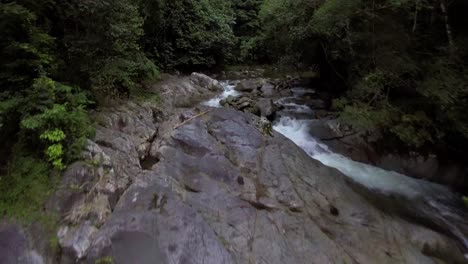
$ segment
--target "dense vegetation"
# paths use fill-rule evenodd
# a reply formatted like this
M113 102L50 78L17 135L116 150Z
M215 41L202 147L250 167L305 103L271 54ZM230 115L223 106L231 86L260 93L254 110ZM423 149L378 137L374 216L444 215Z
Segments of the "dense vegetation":
M464 0L332 0L320 1L300 0L296 1L280 0L266 0L260 14L262 29L260 42L268 43L272 47L267 50L270 57L305 67L317 62L321 65L322 76L330 85L330 90L341 94L341 99L335 101L335 107L341 111L342 120L361 130L373 135L380 134L387 147L410 150L443 152L463 157L468 141L468 119L464 111L468 101L468 72L466 67L468 63L468 20L466 16L468 5Z
M157 80L159 69L188 71L213 68L237 59L234 55L241 44L240 38L252 35L257 26L249 22L255 21L260 1L188 0L59 0L1 0L0 5L0 96L0 139L2 143L0 169L0 215L27 218L35 211L41 208L41 204L51 191L55 181L53 175L58 175L69 163L78 158L86 138L92 136L92 125L86 112L89 108L98 106L109 98L126 97L136 94L141 97L145 84Z
M467 79L468 47L468 4L461 0L160 0L1 0L0 6L0 139L3 145L0 151L0 215L23 216L25 212L37 209L55 181L52 171L59 172L78 157L86 138L92 136L92 126L87 114L89 107L98 107L104 97L128 97L144 91L145 83L157 80L159 71L186 71L219 68L225 65L278 63L301 69L320 66L322 78L339 98L334 104L344 121L363 131L381 135L389 147L407 150L449 152L459 156L468 145L468 116L464 112L468 97Z

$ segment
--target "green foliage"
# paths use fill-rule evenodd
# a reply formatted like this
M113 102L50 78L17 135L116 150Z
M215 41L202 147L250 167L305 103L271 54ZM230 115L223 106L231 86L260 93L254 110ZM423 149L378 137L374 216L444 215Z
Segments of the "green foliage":
M95 264L113 264L114 262L113 258L110 256L105 256L107 257L103 257L97 260L96 260Z
M183 69L197 67L210 67L221 64L229 56L230 50L233 45L234 36L231 26L233 22L233 15L229 3L223 0L162 0L155 3L149 4L142 0L142 8L147 15L144 26L145 32L145 50L159 63L166 68L179 68Z
M23 130L23 135L34 144L38 141L42 143L47 159L58 169L63 169L65 164L77 158L86 139L91 133L91 126L86 112L85 107L88 102L84 94L77 91L71 87L63 85L45 77L42 77L35 80L33 87L27 97L29 104L22 109L22 116L21 127ZM66 150L63 146L67 146Z
M43 204L54 189L53 188L57 179L50 175L48 164L40 160L26 155L19 150L16 154L14 159L10 162L8 174L0 177L0 216L4 216L23 220L29 222L40 220L45 220L46 216L42 212Z
M318 4L314 1L304 0L293 1L285 0L265 0L262 5L259 13L259 17L262 28L260 33L255 41L256 45L261 49L266 50L266 54L262 55L270 60L298 67L302 64L307 63L312 63L316 48L317 43L313 38L308 24Z
M468 142L468 121L463 112L467 102L468 91L466 73L466 60L462 59L467 49L459 49L457 54L453 53L447 38L446 26L438 2L424 1L388 0L382 1L358 0L345 1L340 0L326 0L313 12L308 23L302 26L306 35L311 35L320 40L326 60L322 68L333 73L332 76L340 77L347 87L344 96L335 102L335 108L341 110L341 120L362 131L377 131L389 141L397 140L401 146L411 149L433 149L435 145L447 144L446 148L459 149ZM468 33L456 25L464 22L458 17L449 21L459 29L457 43L464 43L463 39ZM464 7L456 1L449 6L451 15L458 13L455 6ZM303 52L300 46L297 52Z
M261 33L261 28L259 16L260 9L263 1L261 0L231 0L234 17L233 31L236 43L235 44L236 47L233 52L234 57L230 60L234 63L248 63L257 62L262 60L259 40Z
M13 2L11 3L0 3L0 16L3 20L0 24L0 31L3 35L0 39L0 93L7 91L11 93L17 92L29 87L32 78L37 77L41 72L48 71L52 71L55 67L53 55L51 53L53 38L37 27L37 16L22 5Z
M139 42L144 33L142 28L144 21L139 13L138 6L129 0L119 0L110 2L105 0L87 1L68 0L57 4L57 9L64 24L70 26L64 29L62 38L65 48L66 58L64 66L67 70L65 74L74 76L72 81L84 87L91 87L98 95L116 95L127 94L137 89L143 80L156 78L158 74L156 66L146 58L140 48Z
M345 36L346 30L349 30L349 28L351 21L359 10L361 8L362 0L329 0L324 2L324 4L320 6L314 14L308 25L313 33L318 34L329 37L337 37L339 38Z

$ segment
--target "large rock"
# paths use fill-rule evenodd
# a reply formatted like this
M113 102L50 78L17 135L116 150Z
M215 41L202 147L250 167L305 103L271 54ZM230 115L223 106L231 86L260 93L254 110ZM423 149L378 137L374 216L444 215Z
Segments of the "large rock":
M207 88L208 90L216 92L223 91L223 88L221 84L216 80L204 74L198 73L192 73L191 76L192 81L197 85L201 87Z
M261 116L268 117L266 118L273 119L274 115L276 111L276 107L272 100L267 98L262 98L257 102L256 106L260 111Z
M163 109L178 107L191 107L201 101L212 97L217 93L223 90L223 89L219 82L205 75L197 73L194 73L190 76L183 77L175 76L170 76L166 79L150 87L150 91L156 92L161 95L161 101Z
M76 241L75 252L81 252L81 245L90 245L79 262L92 263L104 259L119 263L345 263L440 263L441 259L447 263L462 263L463 257L454 241L443 235L381 211L354 190L355 186L337 171L326 167L314 160L290 141L275 132L272 137L263 133L256 117L229 109L216 109L204 115L194 119L162 137L152 152L160 161L149 170L140 171L120 198L112 213L97 231L86 227L87 240L76 240L73 236L73 230L69 229L70 241ZM138 152L128 154L137 157Z
M248 80L243 80L238 83L235 88L235 90L242 92L251 92L258 89L259 88L265 83L265 80L263 79L252 79Z
M273 84L267 82L260 88L263 97L270 98L274 96L275 94L275 88Z

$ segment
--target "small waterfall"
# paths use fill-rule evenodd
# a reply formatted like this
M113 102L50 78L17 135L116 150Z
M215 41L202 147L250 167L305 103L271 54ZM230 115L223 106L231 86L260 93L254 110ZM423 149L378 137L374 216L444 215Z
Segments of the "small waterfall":
M209 106L212 107L217 107L215 108L221 107L220 102L221 100L225 99L229 96L234 96L236 97L240 95L240 92L237 91L233 88L235 88L235 84L233 84L227 81L224 81L220 83L222 85L224 90L223 93L219 95L214 98L203 103L203 105Z

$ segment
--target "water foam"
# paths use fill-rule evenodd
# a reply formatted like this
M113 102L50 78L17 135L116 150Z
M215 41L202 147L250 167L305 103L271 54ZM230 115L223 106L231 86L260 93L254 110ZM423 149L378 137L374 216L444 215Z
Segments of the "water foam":
M221 86L222 85L224 90L222 94L219 95L214 98L203 103L202 104L207 106L214 107L218 108L221 107L220 102L221 100L225 99L230 96L238 97L241 93L235 90L235 85L228 83L230 82L224 81L226 82L221 82Z

